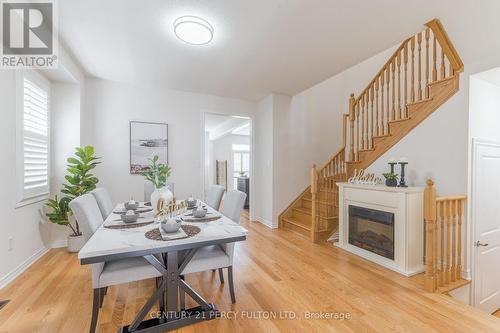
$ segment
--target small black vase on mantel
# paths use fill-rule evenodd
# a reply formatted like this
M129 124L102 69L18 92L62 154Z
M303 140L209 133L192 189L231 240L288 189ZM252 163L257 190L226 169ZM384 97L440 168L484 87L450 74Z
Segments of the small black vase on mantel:
M385 185L389 187L397 187L398 183L397 178L398 180L398 175L391 172L389 173L384 173L383 175L385 178Z

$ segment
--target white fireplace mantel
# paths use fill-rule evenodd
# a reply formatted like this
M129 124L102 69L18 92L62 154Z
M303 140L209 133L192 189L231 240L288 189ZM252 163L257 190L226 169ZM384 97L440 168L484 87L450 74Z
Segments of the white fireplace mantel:
M339 241L336 246L404 275L409 276L425 271L424 260L424 233L423 210L423 194L424 188L416 187L405 187L407 188L355 184L345 183L339 183ZM349 227L349 205L361 207L394 213L394 261L349 243L348 235Z

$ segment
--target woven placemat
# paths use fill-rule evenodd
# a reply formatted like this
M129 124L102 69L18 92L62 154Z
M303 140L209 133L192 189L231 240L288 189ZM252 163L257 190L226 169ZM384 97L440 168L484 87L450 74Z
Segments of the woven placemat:
M183 239L187 238L192 237L199 233L201 230L200 228L196 226L186 225L180 225L183 230L187 235L187 237L172 239L173 240ZM163 241L167 241L162 238L159 228L155 228L145 233L145 237L152 240Z
M142 227L150 224L154 223L154 219L153 221L144 222L140 223L123 224L117 225L105 225L104 228L113 229L129 229Z
M189 216L185 216L181 217L182 220L186 222L195 222L193 223L200 222L198 223L205 222L209 222L217 220L221 218L221 215L216 215L218 216L208 216L201 218L197 218Z

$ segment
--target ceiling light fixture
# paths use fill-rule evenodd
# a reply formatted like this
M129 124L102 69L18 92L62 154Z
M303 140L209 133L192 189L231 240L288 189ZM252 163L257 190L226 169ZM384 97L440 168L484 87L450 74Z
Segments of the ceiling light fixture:
M212 25L205 20L195 16L183 16L176 19L174 23L174 32L177 37L184 42L193 45L205 45L209 43L213 40L214 33L214 29Z

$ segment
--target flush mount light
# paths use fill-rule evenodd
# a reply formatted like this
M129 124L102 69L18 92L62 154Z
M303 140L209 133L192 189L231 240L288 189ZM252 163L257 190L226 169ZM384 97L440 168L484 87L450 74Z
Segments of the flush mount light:
M192 16L182 16L175 20L174 25L174 32L177 37L181 40L189 44L194 45L205 45L211 42L214 34L214 30L211 24L205 20L198 17Z

